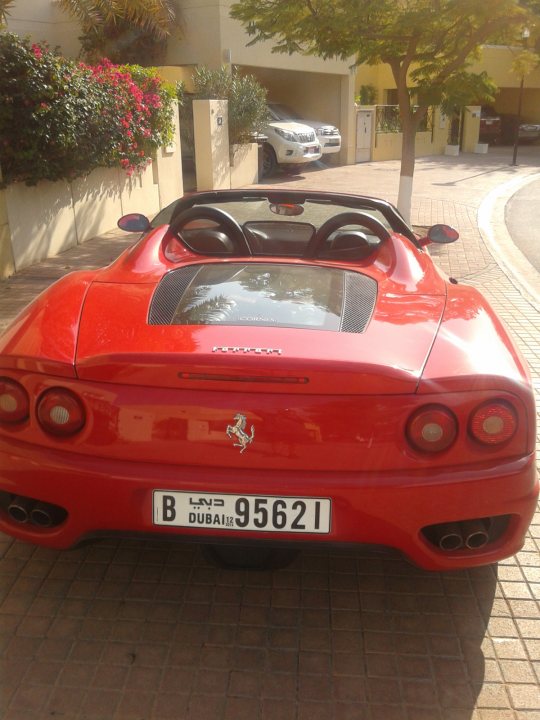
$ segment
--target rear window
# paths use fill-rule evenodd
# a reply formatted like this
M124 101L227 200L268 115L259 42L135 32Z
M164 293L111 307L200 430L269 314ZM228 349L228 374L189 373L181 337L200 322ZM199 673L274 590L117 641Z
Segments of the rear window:
M150 308L149 323L159 325L210 325L255 326L308 329L359 333L365 330L374 308L377 292L377 284L375 280L360 273L335 268L279 263L251 262L247 263L225 262L186 266L166 274L156 289Z
M206 265L202 267L178 303L171 324L192 325L250 325L339 330L343 300L343 272L337 269L326 269L281 265L249 264Z

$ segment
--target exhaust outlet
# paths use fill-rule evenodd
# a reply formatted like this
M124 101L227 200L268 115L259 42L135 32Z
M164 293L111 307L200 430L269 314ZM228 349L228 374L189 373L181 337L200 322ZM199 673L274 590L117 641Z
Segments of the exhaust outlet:
M46 503L37 502L30 512L30 521L35 524L41 527L50 527L54 524L54 508Z
M469 549L478 549L486 545L489 541L489 537L488 528L484 520L472 520L462 523L463 531L463 536L465 539L465 546Z
M29 521L31 512L34 502L32 499L21 496L16 496L8 506L7 511L10 518L16 522L23 524Z
M464 543L463 535L459 523L448 523L437 526L437 534L436 543L441 550L448 551L460 549Z

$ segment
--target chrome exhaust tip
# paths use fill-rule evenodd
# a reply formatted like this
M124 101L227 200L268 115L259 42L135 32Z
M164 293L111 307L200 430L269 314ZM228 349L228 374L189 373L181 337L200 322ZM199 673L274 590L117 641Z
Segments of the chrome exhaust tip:
M458 523L448 523L437 526L437 538L436 543L441 550L447 551L458 550L463 546L464 542L462 531Z
M34 501L23 496L17 496L9 503L7 510L9 517L16 522L23 524L28 522L30 518L30 513L33 507Z
M36 525L43 527L50 527L54 524L53 509L50 505L42 502L37 502L30 512L30 521Z
M462 522L463 532L463 536L465 539L465 546L469 549L478 549L484 547L489 541L489 535L488 528L484 520L479 519L477 520L473 520Z

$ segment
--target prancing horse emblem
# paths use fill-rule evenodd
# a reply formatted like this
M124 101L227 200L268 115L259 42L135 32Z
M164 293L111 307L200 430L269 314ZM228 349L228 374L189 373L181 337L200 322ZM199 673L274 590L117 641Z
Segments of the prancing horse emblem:
M237 442L234 442L234 447L240 447L240 453L243 453L254 438L254 426L251 424L251 435L245 432L245 430L247 419L244 415L237 413L234 418L236 425L227 425L226 433L229 438L236 435Z

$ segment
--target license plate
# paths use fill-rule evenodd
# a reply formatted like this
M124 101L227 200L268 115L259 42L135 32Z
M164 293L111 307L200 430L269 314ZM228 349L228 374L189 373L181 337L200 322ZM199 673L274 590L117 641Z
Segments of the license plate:
M303 497L219 494L209 493L164 491L160 490L153 493L153 520L155 525L242 531L252 531L325 534L330 533L331 517L331 500L327 498L307 498Z
M319 146L315 145L313 146L309 146L304 149L304 154L314 154L320 152L320 150Z

